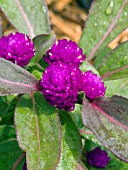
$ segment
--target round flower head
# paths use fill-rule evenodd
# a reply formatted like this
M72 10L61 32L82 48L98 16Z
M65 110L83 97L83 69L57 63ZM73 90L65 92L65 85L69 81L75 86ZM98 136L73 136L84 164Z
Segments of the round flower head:
M69 41L65 39L61 40L60 40L51 47L51 49L50 49L46 52L46 56L44 56L44 59L47 63L52 64L53 62L60 61L65 63L79 66L82 63L86 56L83 53L82 49L78 47L78 45L74 42L70 40Z
M104 81L103 83L101 77L95 74L91 74L93 73L90 71L86 71L88 72L84 72L82 75L82 91L84 91L87 98L91 100L93 100L98 97L100 96L104 96L106 89L104 85Z
M12 33L7 36L8 37L4 36L0 39L0 57L10 61L14 63L15 63L20 66L24 66L28 64L31 59L34 55L35 51L34 49L34 45L32 41L31 41L27 35L20 33L16 32L18 33Z
M67 111L72 111L74 108L75 103L77 99L78 93L78 92L80 89L81 88L79 84L78 84L81 72L78 67L70 66L64 63L58 62L57 62L47 67L47 68L44 73L41 80L40 79L40 84L42 88L41 91L44 95L44 96L48 103L60 109L63 109Z
M110 156L109 158L108 155L106 151L104 150L102 150L98 147L96 148L90 152L87 152L87 155L86 155L88 162L90 165L98 168L102 168L106 167L106 166L110 160Z

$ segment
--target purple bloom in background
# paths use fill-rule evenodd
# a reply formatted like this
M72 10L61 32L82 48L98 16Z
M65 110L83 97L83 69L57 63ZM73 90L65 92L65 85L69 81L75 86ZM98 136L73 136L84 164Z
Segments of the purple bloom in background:
M74 108L76 100L77 100L78 92L81 88L80 78L81 72L79 68L74 66L70 65L60 62L55 62L55 63L51 65L48 67L47 68L44 73L41 80L40 79L40 84L42 87L41 91L44 95L44 96L48 103L60 109L63 109L67 111L72 111Z
M82 87L82 91L84 91L87 98L91 100L93 100L98 97L100 96L104 96L105 94L106 89L104 85L104 83L101 78L101 77L95 74L91 74L93 73L90 71L86 71L88 72L84 72L82 75L82 82L83 86Z
M12 33L7 36L3 36L0 40L0 57L10 61L14 63L15 63L20 66L24 66L28 64L31 59L34 55L35 51L33 42L30 39L27 35L20 33L16 32L18 33Z
M65 39L61 40L57 40L59 41L53 45L46 53L46 56L44 56L44 59L47 63L52 64L54 62L58 61L63 62L70 65L72 64L73 65L79 66L83 61L86 57L81 48L79 48L77 44L74 42L70 40L69 41Z
M106 166L110 160L110 156L109 158L108 155L106 151L104 150L102 150L98 147L96 148L90 152L87 152L87 155L86 155L88 162L90 165L98 168L102 168L106 167Z
M27 170L27 165L25 160L24 166L23 164L22 170Z

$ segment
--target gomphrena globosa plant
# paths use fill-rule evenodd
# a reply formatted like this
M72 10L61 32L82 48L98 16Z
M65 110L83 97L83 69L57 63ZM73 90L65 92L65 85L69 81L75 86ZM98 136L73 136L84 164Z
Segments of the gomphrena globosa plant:
M124 170L128 165L128 147L127 143L128 139L128 88L127 84L128 68L128 41L119 44L115 49L110 48L110 42L123 31L127 28L128 14L128 0L114 0L110 3L107 1L95 0L92 5L81 37L79 43L74 42L66 39L58 40L51 28L46 4L43 0L29 2L22 0L12 4L11 1L3 1L0 5L2 10L16 29L16 32L5 36L1 34L0 43L0 102L1 109L0 118L0 170L11 170L19 169L38 170L49 170L53 169L60 170L90 169L100 168Z

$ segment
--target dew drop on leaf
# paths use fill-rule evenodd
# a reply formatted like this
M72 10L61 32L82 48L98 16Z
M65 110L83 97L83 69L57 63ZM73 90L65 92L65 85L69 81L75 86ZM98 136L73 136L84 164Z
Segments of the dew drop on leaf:
M112 4L114 4L113 1L111 1L106 9L105 13L108 15L111 15L112 14L114 5Z

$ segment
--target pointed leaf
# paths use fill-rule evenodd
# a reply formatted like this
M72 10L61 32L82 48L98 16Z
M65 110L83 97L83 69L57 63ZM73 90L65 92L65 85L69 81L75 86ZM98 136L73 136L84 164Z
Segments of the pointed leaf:
M106 147L118 157L124 161L128 162L128 147L127 143L128 139L128 99L122 97L116 96L111 97L113 98L107 98L103 97L99 98L95 101L93 103L89 103L86 99L83 103L83 108L82 117L84 125L91 130L100 141Z
M0 126L0 169L3 170L11 170L14 164L23 152L20 149L16 140L15 128L13 126L9 126L5 125L6 126Z
M79 43L80 47L83 48L84 51L88 57L87 61L88 60L91 60L97 53L100 50L107 46L109 42L110 42L127 27L128 15L128 0L113 0L109 1L95 0L92 5L90 11L90 15L89 13L88 19L85 25L85 28L82 35L81 39Z
M28 35L32 38L33 38L37 35L42 34L48 34L50 31L50 27L48 15L47 7L44 0L31 1L31 0L11 0L0 0L0 4L1 8L10 21L16 28L18 31Z
M36 54L35 55L32 59L28 65L30 66L33 65L37 64L40 59L41 59L48 49L52 46L56 39L56 38L55 34L52 30L51 33L46 35L41 35L37 36L33 39L36 50Z
M120 45L115 49L113 50L104 57L103 60L102 59L98 67L99 68L97 68L101 76L102 74L102 78L104 78L104 80L108 80L121 78L126 77L128 76L128 51L127 53L128 45L128 41Z
M60 157L61 142L61 129L58 115L57 114L56 109L48 104L45 100L42 94L38 92L37 92L31 96L28 94L22 96L18 103L15 113L15 121L17 132L17 136L20 147L26 152L27 168L33 170L43 170L54 169L58 162Z
M34 78L31 74L24 69L17 65L12 63L12 62L6 60L2 58L0 58L0 94L1 96L11 94L18 94L29 93L33 91L37 91L38 89L38 80Z
M71 170L75 170L80 162L81 154L82 150L81 145L81 140L79 132L71 118L69 114L64 111L59 111L60 121L61 119L62 131L62 148L61 157L58 165L56 169L57 170L66 170L70 169Z

